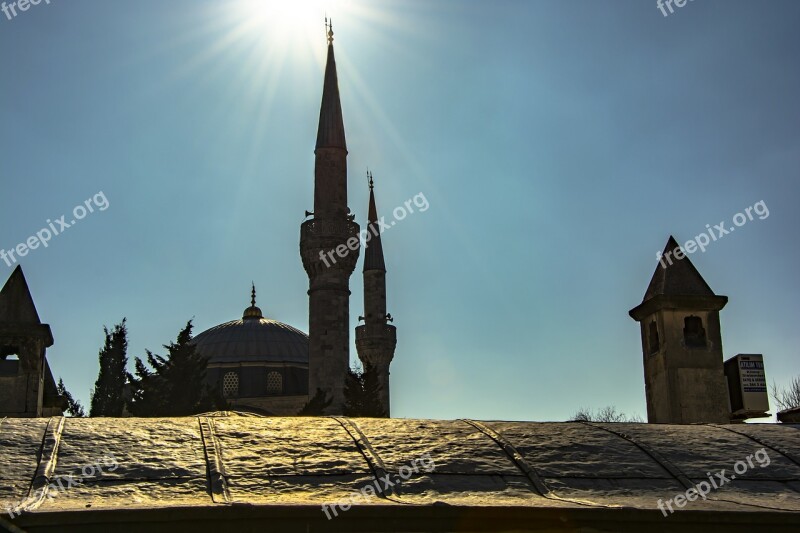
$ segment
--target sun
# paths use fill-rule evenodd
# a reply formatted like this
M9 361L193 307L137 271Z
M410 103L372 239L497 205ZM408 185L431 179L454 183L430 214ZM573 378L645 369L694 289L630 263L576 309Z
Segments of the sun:
M235 4L236 15L241 22L241 30L260 32L263 39L273 43L279 42L289 46L314 42L319 42L324 36L324 29L323 22L325 17L331 15L333 10L339 13L346 10L350 2L343 0L338 1L332 0L237 0Z

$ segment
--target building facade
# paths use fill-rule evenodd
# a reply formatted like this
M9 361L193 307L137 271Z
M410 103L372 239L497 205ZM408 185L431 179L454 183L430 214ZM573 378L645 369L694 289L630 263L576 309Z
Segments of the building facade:
M722 341L719 312L727 304L728 298L714 293L687 257L672 258L671 254L680 247L674 238L670 237L641 304L629 311L630 316L640 324L647 406L648 422L680 424L703 423L730 423L730 409L727 384L723 367Z

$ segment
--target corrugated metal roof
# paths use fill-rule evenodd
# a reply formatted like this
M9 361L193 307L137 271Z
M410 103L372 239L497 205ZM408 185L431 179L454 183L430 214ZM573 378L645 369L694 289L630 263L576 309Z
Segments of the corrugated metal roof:
M447 421L403 419L283 418L248 416L200 416L180 418L100 418L4 419L0 425L0 508L23 506L25 513L69 512L90 509L174 507L240 503L258 505L301 504L317 505L347 500L350 495L388 474L395 485L388 492L365 501L361 505L452 505L617 508L656 509L658 499L667 500L725 468L730 478L736 464L764 447L770 465L755 465L703 499L689 503L689 510L800 511L800 426L781 425L691 426L624 424ZM430 473L421 469L402 480L398 478L424 456L435 466ZM70 475L81 478L81 484L53 491L51 483ZM49 485L49 495L37 492ZM119 465L110 470L111 458Z
M729 482L703 499L688 503L684 510L764 520L763 513L790 512L780 520L800 525L800 426L759 424L731 426L478 421L468 420L358 419L338 417L262 417L232 412L181 418L90 418L4 419L0 424L0 508L18 508L17 524L77 522L76 513L94 512L90 522L123 514L127 520L172 508L178 514L194 507L205 514L217 506L250 509L305 509L302 520L325 520L321 505L347 502L370 485L382 489L354 503L355 517L373 507L383 509L372 520L396 514L418 520L431 509L513 509L528 514L550 509L574 517L592 510L601 514L616 511L648 511L650 517L661 517L657 500L667 501L724 469ZM749 457L754 466L734 475L735 464ZM762 449L770 464L764 466L752 456ZM222 509L215 519L230 520ZM81 484L70 485L70 474Z

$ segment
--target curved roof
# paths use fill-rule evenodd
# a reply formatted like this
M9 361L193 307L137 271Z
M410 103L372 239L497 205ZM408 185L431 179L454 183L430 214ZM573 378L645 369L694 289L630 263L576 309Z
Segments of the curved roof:
M209 357L209 363L234 363L253 362L276 363L301 363L308 364L308 335L289 325L275 320L264 318L261 309L256 306L256 290L253 283L251 291L251 305L244 310L242 319L230 321L213 327L195 336L192 341L200 354Z
M209 519L199 529L212 531L216 521L263 520L270 514L293 520L314 530L349 530L352 521L377 512L370 530L456 530L445 518L478 519L478 510L494 518L487 530L528 529L537 519L575 526L635 522L640 526L624 531L644 531L674 525L677 531L705 531L684 526L730 523L732 532L777 521L800 526L800 426L768 424L710 425L670 425L615 423L547 423L461 420L353 419L342 417L264 417L217 413L183 418L96 418L0 419L0 508L11 507L23 511L14 521L18 526L73 523L145 522L145 510L165 520ZM658 500L671 500L725 468L727 484L687 503L667 518L658 507ZM328 522L320 506L337 502L354 504L347 514L340 507L337 522ZM81 484L60 490L54 480L71 475L82 476ZM108 464L111 456L118 467L90 476L87 465ZM380 491L351 502L351 495L378 484ZM57 490L56 498L49 498L47 491ZM753 467L739 468L749 459Z
M249 362L275 362L308 363L308 336L300 330L281 322L261 317L259 312L257 316L247 316L248 312L254 313L249 307L242 319L230 321L213 327L195 336L192 342L197 348L198 352L209 357L209 363Z

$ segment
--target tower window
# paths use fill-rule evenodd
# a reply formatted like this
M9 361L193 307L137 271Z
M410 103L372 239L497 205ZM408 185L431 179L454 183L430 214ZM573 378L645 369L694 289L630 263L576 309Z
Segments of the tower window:
M282 376L279 372L275 371L270 371L267 376L267 394L281 394L283 391Z
M239 392L239 378L237 372L227 372L223 378L223 393L224 397L229 398L238 396Z
M701 318L696 316L689 316L684 319L684 340L687 347L706 347L706 332L703 326Z
M649 325L648 337L649 343L649 353L654 354L658 352L660 348L660 344L657 325L656 321L652 321Z

